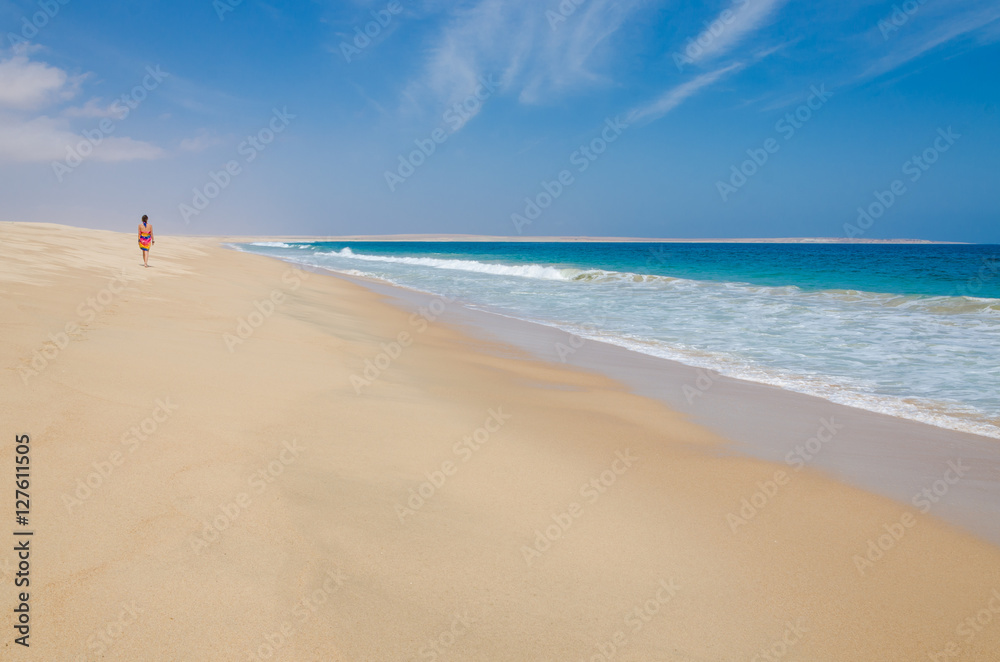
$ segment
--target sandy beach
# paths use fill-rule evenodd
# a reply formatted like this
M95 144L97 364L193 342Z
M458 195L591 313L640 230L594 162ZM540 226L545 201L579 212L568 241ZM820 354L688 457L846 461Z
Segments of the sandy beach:
M523 349L475 337L448 323L442 299L408 311L355 282L224 248L217 239L160 236L144 270L134 235L40 224L2 223L0 227L0 363L3 367L0 508L10 525L15 513L15 438L30 438L30 587L15 588L20 560L9 524L0 553L2 660L657 660L681 662L747 660L996 660L1000 644L1000 547L914 506L834 479L810 465L801 469L732 451L732 441L694 418L594 371L534 359ZM878 462L915 462L898 443L886 443ZM15 643L21 604L30 614L30 648ZM942 479L948 486L966 477L961 465ZM871 441L898 431L883 420Z

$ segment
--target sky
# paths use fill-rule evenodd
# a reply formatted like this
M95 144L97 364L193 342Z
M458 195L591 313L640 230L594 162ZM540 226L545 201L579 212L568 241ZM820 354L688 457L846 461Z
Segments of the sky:
M159 233L306 235L449 233L525 236L746 237L820 237L901 238L1000 243L1000 4L992 0L871 1L731 0L704 3L663 0L394 0L367 2L200 0L110 2L74 0L0 0L0 220L49 222L128 231L147 213Z

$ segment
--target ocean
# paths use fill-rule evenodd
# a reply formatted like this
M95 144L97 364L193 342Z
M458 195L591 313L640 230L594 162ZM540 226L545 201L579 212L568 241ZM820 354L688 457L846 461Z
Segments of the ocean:
M1000 439L1000 245L757 243L300 242L261 242L236 246L244 250L457 299L464 305L562 329L580 336L740 378L817 396L833 402Z

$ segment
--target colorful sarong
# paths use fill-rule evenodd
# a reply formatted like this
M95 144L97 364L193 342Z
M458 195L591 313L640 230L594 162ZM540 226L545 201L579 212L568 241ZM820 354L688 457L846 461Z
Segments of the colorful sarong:
M152 241L152 235L151 231L145 231L147 232L140 231L139 236L139 245L142 251L149 251Z

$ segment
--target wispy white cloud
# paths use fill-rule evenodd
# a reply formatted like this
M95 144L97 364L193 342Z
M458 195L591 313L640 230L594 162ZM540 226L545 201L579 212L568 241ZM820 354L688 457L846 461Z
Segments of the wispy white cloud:
M601 60L599 51L637 9L650 3L642 0L590 0L579 6L569 2L562 4L576 9L566 15L558 14L563 20L554 20L546 13L556 11L559 5L528 0L480 0L472 6L455 12L430 47L426 62L419 75L406 86L402 96L419 108L443 108L463 100L474 93L484 76L492 75L499 78L502 92L516 94L521 103L541 103L560 93L596 84L611 84L611 78L600 72Z
M716 18L706 24L705 30L692 39L683 54L693 62L720 57L727 53L737 45L748 35L766 25L773 15L787 0L733 0L730 6L720 12Z
M579 86L612 84L614 76L602 72L612 70L610 59L615 55L611 41L627 21L635 15L646 3L635 1L588 0L563 22L553 24L550 13L541 32L545 35L536 67L528 71L519 99L526 103L537 103L543 101L549 93L570 90Z
M917 15L912 19L915 24L923 18L922 25L905 26L899 34L894 34L888 39L893 51L874 61L858 78L864 80L876 77L898 68L934 49L963 36L975 35L980 38L978 45L1000 41L1000 7L992 3L956 15L946 16L932 14L923 16ZM926 29L920 30L923 25Z
M423 72L407 86L403 95L418 105L425 100L437 107L453 105L474 93L479 84L479 77L486 74L498 74L509 66L516 56L511 47L518 43L517 32L524 29L524 2L505 2L501 0L482 0L472 8L460 10L447 24L429 51L429 56Z
M432 45L423 72L405 88L403 97L419 108L449 106L474 93L483 75L499 75L502 91L516 96L524 104L543 103L561 94L590 87L615 84L611 71L616 59L622 57L622 45L612 39L641 10L654 4L640 0L588 0L584 3L539 3L535 0L479 0L473 6L456 12ZM707 30L697 53L698 60L720 59L772 20L786 0L735 0L715 18L715 30ZM780 49L781 45L769 49L757 43L757 51L739 61L732 61L669 89L653 101L631 111L632 121L651 121L666 114L708 85ZM573 8L572 12L561 13L559 7Z
M755 61L764 59L789 47L799 42L801 40L797 38L791 40L757 50L752 53L751 57Z
M744 65L740 63L735 63L700 75L686 82L669 89L651 102L631 110L628 114L630 123L643 122L650 122L662 117L680 105L687 99L696 94L704 88L714 83L728 73L742 69Z
M774 18L775 12L788 0L732 0L729 6L718 14L713 20L706 22L704 31L688 41L682 51L674 54L675 63L683 70L683 64L695 64L713 59L717 60L728 54L740 44L752 33L763 27ZM791 42L785 42L770 46L757 45L740 59L732 59L729 64L698 75L665 91L653 101L633 109L629 113L630 122L652 122L666 115L686 100L730 73L738 71L783 49Z

